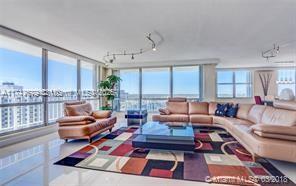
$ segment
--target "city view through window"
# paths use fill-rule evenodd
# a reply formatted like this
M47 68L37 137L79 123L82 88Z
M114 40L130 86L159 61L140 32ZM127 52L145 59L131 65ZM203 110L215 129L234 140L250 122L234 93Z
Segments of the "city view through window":
M30 127L44 125L44 106L42 96L35 96L31 94L22 94L28 91L42 91L42 49L25 43L2 36L0 36L0 106L0 119L1 123L0 128L0 133L8 132ZM77 99L77 59L72 58L60 55L52 52L48 52L48 90L62 91L64 94L61 96L48 96L48 122L52 122L63 115L63 101ZM81 91L94 90L96 84L95 73L95 65L85 62L81 62L80 75L81 73ZM98 108L99 100L89 100L93 107ZM82 93L82 99L89 99L86 94Z

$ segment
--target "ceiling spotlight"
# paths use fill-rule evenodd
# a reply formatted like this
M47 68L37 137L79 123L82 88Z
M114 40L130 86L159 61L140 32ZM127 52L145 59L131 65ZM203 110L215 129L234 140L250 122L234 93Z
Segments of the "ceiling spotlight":
M134 55L133 53L131 59L134 60Z
M115 54L113 54L113 61L116 60Z

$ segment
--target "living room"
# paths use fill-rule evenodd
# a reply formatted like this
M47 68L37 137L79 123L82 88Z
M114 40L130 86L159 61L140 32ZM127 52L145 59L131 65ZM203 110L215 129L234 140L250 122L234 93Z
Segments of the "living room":
M296 1L290 0L197 0L125 1L113 0L85 1L55 0L47 1L27 0L0 0L0 184L1 185L83 185L148 185L175 186L208 185L296 185L296 58Z

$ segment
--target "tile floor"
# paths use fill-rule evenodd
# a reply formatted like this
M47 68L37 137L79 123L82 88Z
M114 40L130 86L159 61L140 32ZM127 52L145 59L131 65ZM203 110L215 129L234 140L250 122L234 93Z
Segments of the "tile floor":
M166 179L128 175L99 171L53 165L54 162L70 154L88 144L88 142L84 140L77 140L64 143L64 141L59 139L57 133L53 133L48 135L6 147L0 149L0 185L37 186L41 185L64 186L90 186L94 185L113 186L165 186L180 186L207 185L209 184L187 181ZM296 183L296 164L276 161L272 161L280 170ZM124 124L118 124L118 128Z

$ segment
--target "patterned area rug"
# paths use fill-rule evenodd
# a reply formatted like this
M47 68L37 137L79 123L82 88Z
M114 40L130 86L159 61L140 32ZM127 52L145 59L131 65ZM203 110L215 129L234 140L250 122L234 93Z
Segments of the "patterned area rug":
M195 152L172 151L132 148L132 139L136 137L134 133L138 128L121 128L96 141L63 159L54 164L90 169L128 174L166 178L207 182L236 184L241 185L272 185L276 183L284 185L294 185L292 181L290 180L264 158L260 158L257 162L253 162L250 155L228 132L223 129L215 127L194 127L196 147Z

